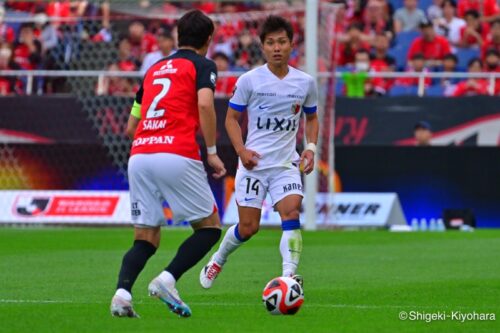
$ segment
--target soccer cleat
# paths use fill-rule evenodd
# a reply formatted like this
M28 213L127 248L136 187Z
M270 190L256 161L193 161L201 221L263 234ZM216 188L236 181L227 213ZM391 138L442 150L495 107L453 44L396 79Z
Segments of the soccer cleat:
M157 277L151 281L148 288L149 296L156 297L165 303L168 307L170 311L182 317L190 317L192 313L188 305L181 300L179 296L178 292L174 286L170 287L168 286Z
M138 314L134 311L131 300L130 302L121 297L117 295L115 295L112 299L110 307L110 309L112 316L117 317L119 317L140 318Z
M290 277L293 279L303 288L304 280L303 282L303 277L300 275L296 274Z
M217 263L213 258L213 255L212 257L206 266L203 267L200 273L200 283L203 288L207 289L211 288L214 281L222 269L222 266Z

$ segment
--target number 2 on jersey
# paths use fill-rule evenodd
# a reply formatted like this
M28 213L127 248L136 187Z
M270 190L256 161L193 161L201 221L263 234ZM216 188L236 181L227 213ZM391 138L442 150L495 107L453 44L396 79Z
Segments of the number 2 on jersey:
M156 95L147 111L146 116L147 119L156 118L162 117L165 113L165 109L161 109L157 110L156 108L158 104L163 97L165 97L169 90L171 85L171 80L167 78L160 78L153 81L153 85L162 85L162 88L160 92Z
M252 179L249 177L247 177L246 180L247 180L246 193L249 194L251 189L252 190L254 191L257 196L259 192L259 183L258 179L255 179L252 184Z

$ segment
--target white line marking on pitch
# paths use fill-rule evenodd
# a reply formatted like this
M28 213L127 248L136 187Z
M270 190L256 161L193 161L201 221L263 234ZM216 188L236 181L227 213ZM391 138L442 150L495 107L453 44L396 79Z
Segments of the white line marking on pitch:
M410 308L414 309L425 308L434 309L438 308L443 309L466 309L471 307L463 306L436 306L414 305L378 305L356 304L311 304L311 306L319 308L344 308L367 309L385 309L389 308L400 309ZM91 302L67 300L50 300L8 299L0 299L0 303L7 304L81 304L109 304L106 302ZM246 306L255 306L259 303L235 303L219 302L213 301L215 302L189 302L189 304L201 306L225 306L229 307ZM139 301L135 304L153 304L153 302L143 302Z

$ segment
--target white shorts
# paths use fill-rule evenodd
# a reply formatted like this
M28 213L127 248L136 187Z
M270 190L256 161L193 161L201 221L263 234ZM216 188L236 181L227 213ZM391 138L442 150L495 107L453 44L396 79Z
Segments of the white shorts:
M132 221L136 226L151 227L165 225L165 217L162 204L166 200L173 213L173 218L175 222L187 221L193 223L209 216L216 211L216 203L212 192L209 186L206 173L202 162L173 154L163 153L139 154L130 157L128 167L128 174L130 189L131 209Z
M250 207L261 209L267 193L270 194L273 206L288 195L297 194L303 196L302 182L299 169L294 166L289 167L279 167L260 170L248 170L242 167L237 170L235 181L235 193L236 201L239 206Z

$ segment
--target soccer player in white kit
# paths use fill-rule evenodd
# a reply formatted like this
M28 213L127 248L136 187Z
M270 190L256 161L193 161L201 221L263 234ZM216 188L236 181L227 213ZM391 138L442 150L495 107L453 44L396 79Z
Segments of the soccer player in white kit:
M302 277L296 274L302 248L299 214L303 195L299 164L303 164L303 171L307 174L313 170L319 126L316 112L317 108L317 89L315 81L311 76L288 65L288 61L292 50L293 30L289 22L279 16L268 16L261 29L260 38L267 63L244 74L238 79L234 93L230 100L225 123L228 134L239 157L239 165L236 177L236 200L238 205L239 223L228 229L220 246L200 274L200 283L205 288L210 288L226 262L229 255L243 244L259 230L262 204L268 192L271 197L273 206L280 214L283 232L279 248L283 259L282 275L294 278L302 284ZM301 112L305 112L307 145L300 157L296 151L296 139ZM246 142L243 142L241 129L238 120L245 109L248 113L248 134Z

